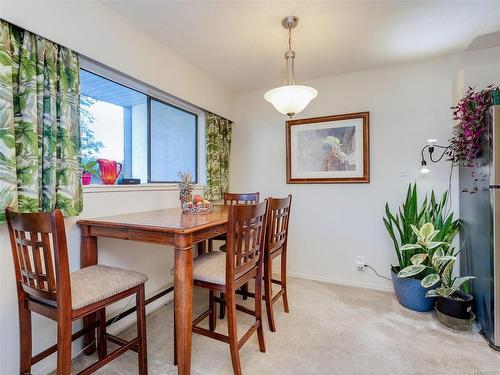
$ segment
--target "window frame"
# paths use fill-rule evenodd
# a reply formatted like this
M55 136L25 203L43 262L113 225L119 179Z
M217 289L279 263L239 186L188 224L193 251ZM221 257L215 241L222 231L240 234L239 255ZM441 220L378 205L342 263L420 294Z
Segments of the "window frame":
M146 96L147 105L147 180L139 185L170 184L176 184L181 181L151 181L151 101L154 100L160 103L195 116L195 169L193 179L194 184L199 185L200 181L204 184L206 177L206 164L203 162L205 149L199 146L205 143L205 127L202 120L205 118L205 111L201 108L194 105L129 76L88 58L81 56L80 61L80 69L89 72L114 83L135 91Z

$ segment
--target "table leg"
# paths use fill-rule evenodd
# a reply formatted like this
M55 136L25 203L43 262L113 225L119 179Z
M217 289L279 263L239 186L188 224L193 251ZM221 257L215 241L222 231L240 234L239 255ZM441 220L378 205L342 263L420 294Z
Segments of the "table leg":
M190 234L175 234L175 268L174 276L175 320L176 334L178 369L178 375L190 375L191 355L192 320L193 298L193 270L192 237Z
M82 232L81 243L81 263L80 267L82 268L97 264L98 259L97 254L97 237L89 235L90 228L87 225L81 228ZM85 349L84 354L89 355L94 353L96 349L95 340L95 329L92 329L84 335L83 341L83 345ZM96 320L95 314L90 314L90 315L83 317L83 324L84 328L94 325Z
M203 254L207 253L207 241L201 241L203 242L199 242L197 245L198 256Z

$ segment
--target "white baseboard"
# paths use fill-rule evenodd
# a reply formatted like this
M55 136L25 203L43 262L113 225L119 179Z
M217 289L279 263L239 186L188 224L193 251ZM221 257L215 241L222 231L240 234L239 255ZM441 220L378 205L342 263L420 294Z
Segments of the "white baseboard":
M288 272L287 274L294 277L311 280L325 282L329 283L342 285L362 288L383 291L390 292L394 292L392 284L387 286L387 287L375 285L367 283L353 281L329 277L311 275L299 273Z

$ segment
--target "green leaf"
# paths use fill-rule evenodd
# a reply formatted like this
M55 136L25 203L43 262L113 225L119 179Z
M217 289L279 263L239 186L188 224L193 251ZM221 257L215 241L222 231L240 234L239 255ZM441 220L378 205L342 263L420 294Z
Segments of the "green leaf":
M452 288L456 290L458 290L462 284L471 279L473 279L476 277L472 276L466 276L464 277L460 277L454 280L453 285L452 283Z
M439 296L448 297L452 295L455 291L453 288L439 287L441 288L437 288L436 291Z
M425 223L420 229L420 236L427 242L430 236L434 231L434 225L431 223Z
M405 268L400 271L397 276L401 278L409 277L417 274L423 271L426 267L427 266L423 265L419 264L421 265L412 265Z
M428 288L434 285L438 282L440 281L440 276L437 274L430 274L423 278L421 282L422 287L427 288Z
M445 255L443 256L436 257L436 262L440 262L438 263L441 264L447 261L455 261L457 257L449 255Z
M427 297L438 297L441 295L434 289L427 291L425 295Z
M442 276L443 285L444 285L447 287L451 286L450 285L451 276L453 268L455 261L455 257L452 257L454 258L449 260L441 274Z
M418 265L424 262L426 259L428 255L426 254L416 254L411 257L411 261L413 265Z
M401 252L402 251L411 250L419 249L423 249L424 248L420 245L416 244L407 244L400 247Z
M445 244L445 242L430 242L427 244L427 248L429 249L433 249L436 248Z
M445 255L445 254L442 248L438 248L434 253L431 262L434 267L440 267L438 266L442 263L437 259L439 258Z
M429 242L433 240L440 231L438 230L434 230L430 235L428 238L428 240Z
M418 237L422 236L421 235L420 232L416 226L412 224L410 224L410 226L413 231L416 235Z

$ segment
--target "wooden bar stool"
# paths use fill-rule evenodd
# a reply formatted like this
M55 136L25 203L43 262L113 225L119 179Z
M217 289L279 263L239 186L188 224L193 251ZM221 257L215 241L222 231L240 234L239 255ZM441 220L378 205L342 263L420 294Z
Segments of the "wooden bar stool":
M266 239L264 255L264 297L270 330L275 333L276 328L273 311L273 304L282 296L285 313L289 313L287 290L286 273L287 246L289 221L292 196L288 194L288 197L283 199L275 198L268 198L269 205L266 234ZM272 279L272 260L281 255L281 259L280 280ZM273 296L272 291L272 284L280 285L280 290Z
M264 292L262 297L265 301L270 331L275 332L276 328L273 310L273 306L281 296L282 297L285 312L289 312L287 291L286 270L287 248L288 232L290 211L292 196L290 195L286 198L268 198L268 212L266 234L266 239L264 253ZM272 263L274 259L281 255L280 280L273 279ZM280 285L280 290L273 296L272 284ZM251 292L247 292L249 297L255 298L255 294Z
M209 309L203 313L193 321L193 331L203 335L229 344L234 374L242 374L239 354L239 350L247 341L256 330L257 332L260 351L265 353L265 346L261 316L262 288L262 265L267 217L267 201L256 205L234 205L229 208L229 215L226 253L217 251L204 254L194 259L193 268L194 285L200 287L209 289ZM215 332L216 324L216 302L222 302L213 295L217 291L225 294L228 312L228 336ZM253 311L245 307L236 304L236 290L247 283L255 278L255 303ZM236 310L255 316L255 321L242 337L238 340ZM209 317L209 329L203 329L197 325L207 317Z
M72 342L85 334L89 330L84 329L72 334L72 321L97 313L98 320L90 329L97 329L98 361L79 373L89 375L128 350L138 352L139 375L147 375L147 356L144 284L147 280L147 276L140 273L112 267L98 265L89 267L70 273L65 229L63 216L60 210L49 213L32 213L20 214L7 207L6 214L12 250L18 296L20 335L20 375L29 374L32 366L52 353L57 352L57 375L69 375L71 371L71 352ZM137 337L128 341L106 333L105 306L135 294L137 309ZM32 338L31 315L32 310L57 322L57 344L32 357ZM108 354L106 344L107 339L120 347Z
M260 192L254 193L224 193L224 200L223 198L224 205L244 205L255 204L259 203L259 198ZM215 237L209 240L208 241L208 250L209 252L213 251L213 240L227 241L227 235L223 234Z
M224 205L248 205L255 204L259 203L260 192L254 193L224 193ZM208 240L208 251L213 252L213 240L226 241L227 243L227 235L223 234ZM224 319L225 315L224 293L219 296L222 300L220 307L220 319ZM245 301L248 296L248 284L246 284L241 287L241 293ZM226 250L226 244L223 244L220 248L221 252Z

